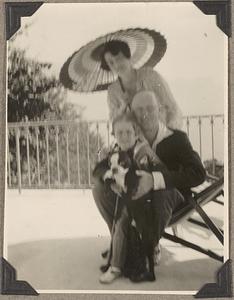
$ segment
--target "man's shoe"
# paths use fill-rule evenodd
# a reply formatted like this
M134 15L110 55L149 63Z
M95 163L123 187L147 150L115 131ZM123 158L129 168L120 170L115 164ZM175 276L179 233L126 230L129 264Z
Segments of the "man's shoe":
M101 272L104 273L107 271L110 266L110 264L104 264L106 265L101 265L100 268Z
M101 283L105 283L106 284L111 283L116 279L121 276L121 272L119 268L114 267L110 266L108 270L103 274L100 276L99 280Z

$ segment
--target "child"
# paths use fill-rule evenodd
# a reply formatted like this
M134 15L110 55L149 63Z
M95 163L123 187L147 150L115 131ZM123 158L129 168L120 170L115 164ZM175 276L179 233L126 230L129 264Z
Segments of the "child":
M147 170L159 163L158 159L150 147L147 142L142 142L139 138L137 125L134 117L130 112L117 117L112 123L113 132L117 142L114 147L110 152L110 157L113 152L120 150L126 151L136 165L136 169L142 169ZM112 248L112 254L111 265L107 271L100 276L100 282L105 283L110 283L121 275L121 267L112 262L116 261L115 257L120 256L121 250L125 258L126 250L123 245L121 234L123 235L123 230L120 226L126 226L126 220L128 220L128 215L126 207L122 205L121 211L118 215L112 240L114 244ZM102 180L103 180L104 184L110 184L112 178L111 188L118 194L121 194L121 181L122 179L115 175L110 171L109 160L107 158L98 163L93 172L93 176Z
M119 150L126 151L133 160L137 168L137 169L146 170L152 169L161 163L149 145L144 139L143 137L138 137L141 135L137 124L134 116L130 111L117 117L112 123L113 133L116 139L116 143L109 153L109 157L113 153L119 151ZM111 177L108 158L106 158L97 164L93 172L93 176L95 177L102 178L104 182L106 179Z
M115 137L116 141L114 146L107 155L108 157L97 164L93 172L93 176L102 180L106 183L106 182L110 183L109 179L113 179L114 184L112 184L112 188L115 192L120 193L120 189L122 178L119 177L118 174L113 175L110 169L109 158L112 154L121 150L126 152L133 162L136 169L141 170L149 171L154 169L161 164L155 153L152 150L149 144L145 141L143 137L140 137L140 131L136 122L134 115L130 112L121 115L116 118L112 123L113 133Z

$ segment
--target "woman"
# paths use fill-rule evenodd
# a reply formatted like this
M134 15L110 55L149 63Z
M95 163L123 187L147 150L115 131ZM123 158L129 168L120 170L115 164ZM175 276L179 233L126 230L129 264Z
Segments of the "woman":
M180 129L182 126L182 114L167 84L160 74L149 67L143 67L139 69L132 68L131 59L130 47L125 42L118 40L112 40L105 45L102 55L102 68L109 70L118 75L118 79L108 87L108 102L110 117L111 121L118 115L131 108L131 103L134 95L141 90L150 90L155 93L160 102L160 118L162 122L172 129Z
M106 44L102 53L102 58L101 67L106 70L110 70L114 73L118 75L118 79L108 87L108 102L110 117L111 121L131 109L131 102L136 93L142 90L149 90L155 93L160 105L160 119L164 124L173 129L180 129L182 125L182 115L167 84L159 74L151 68L145 67L138 69L133 68L131 61L131 55L129 46L124 42L117 40L112 40ZM111 220L108 220L106 216L106 211L108 211L109 215L113 214L113 201L108 201L107 196L102 184L96 182L93 189L93 195L98 208L109 226L111 232ZM113 269L109 268L106 273L101 276L100 281L103 283L110 283L114 280L119 277L120 273L119 269ZM155 250L155 261L157 264L160 259L160 248L158 244ZM120 231L122 230L124 236L126 228L124 223L119 225ZM114 200L114 196L113 192L111 196Z

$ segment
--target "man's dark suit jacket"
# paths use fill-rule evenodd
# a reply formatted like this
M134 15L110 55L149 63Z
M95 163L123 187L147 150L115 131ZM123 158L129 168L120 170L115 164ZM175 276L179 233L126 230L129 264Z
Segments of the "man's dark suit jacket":
M157 145L156 152L161 161L165 164L166 168L160 170L163 175L166 187L166 188L170 188L174 187L178 189L185 197L191 195L191 188L199 185L203 183L205 179L206 172L199 156L193 149L187 135L183 132L178 130L173 130L173 134L169 136L164 139Z

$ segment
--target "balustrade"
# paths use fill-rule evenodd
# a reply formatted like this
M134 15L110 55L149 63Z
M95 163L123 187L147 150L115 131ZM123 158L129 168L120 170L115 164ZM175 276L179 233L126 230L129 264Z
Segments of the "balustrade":
M42 122L32 122L8 123L7 156L7 182L9 188L17 188L20 190L23 188L91 188L92 184L92 170L96 162L101 160L109 148L114 139L111 133L111 127L108 121L94 121L77 123L70 121L46 121ZM224 115L207 115L205 116L188 116L184 117L184 125L183 130L187 133L194 148L200 155L203 161L210 161L212 165L210 172L215 176L217 161L223 163L224 133Z

